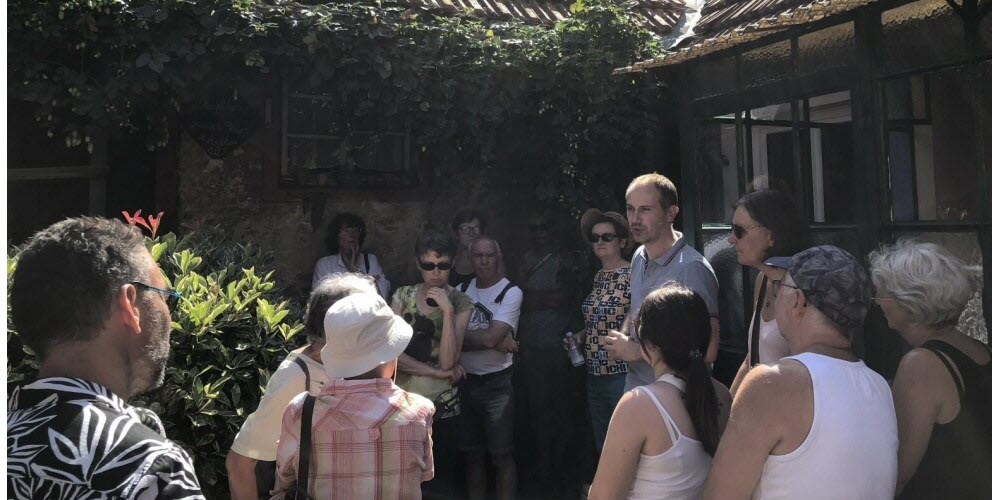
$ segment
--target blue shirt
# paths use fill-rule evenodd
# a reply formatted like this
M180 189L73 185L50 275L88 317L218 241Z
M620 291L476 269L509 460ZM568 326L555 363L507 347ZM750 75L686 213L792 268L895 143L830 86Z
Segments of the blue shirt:
M696 293L705 301L709 314L714 317L718 317L718 281L712 268L706 258L685 242L686 238L682 236L659 258L651 260L647 256L644 244L636 250L632 258L631 289L631 313L633 326L643 300L652 292L670 283L674 283L687 287ZM643 359L629 362L625 391L654 382L653 370ZM631 337L637 341L636 334L633 327Z

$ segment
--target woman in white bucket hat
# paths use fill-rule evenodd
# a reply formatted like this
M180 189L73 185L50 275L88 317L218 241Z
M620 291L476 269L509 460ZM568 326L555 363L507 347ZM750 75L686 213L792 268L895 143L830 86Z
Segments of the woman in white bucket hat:
M431 432L434 404L425 397L402 390L394 382L398 356L404 351L412 336L412 328L401 318L395 315L382 297L373 293L351 295L333 304L326 314L324 321L327 343L320 352L330 382L315 399L305 393L294 398L284 413L277 457L278 469L274 498L282 498L288 490L297 490L311 498L331 498L335 495L351 498L420 498L420 482L433 478L433 462ZM300 458L300 446L307 449Z

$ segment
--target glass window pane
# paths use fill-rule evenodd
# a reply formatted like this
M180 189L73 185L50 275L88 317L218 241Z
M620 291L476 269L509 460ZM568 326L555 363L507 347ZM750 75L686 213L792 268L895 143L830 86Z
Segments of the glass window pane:
M798 52L797 69L802 74L808 74L820 70L848 66L854 59L854 35L852 23L844 23L800 36L798 40Z
M732 207L739 198L739 182L737 150L736 142L737 138L736 125L732 122L710 121L702 124L699 130L697 164L699 175L701 214L702 221L709 223L719 223L728 224L732 217Z
M886 81L884 88L888 126L888 161L892 216L893 221L936 220L978 220L981 216L979 187L976 166L974 120L975 105L971 84L974 68L968 67L930 73Z
M282 170L282 175L290 181L303 185L324 185L333 183L339 173L344 162L344 152L341 148L342 141L338 139L318 139L288 138L288 156Z
M751 119L750 124L751 135L750 146L752 168L748 177L749 190L769 189L777 189L795 196L795 166L791 120L791 104L785 103L750 110Z
M952 252L966 264L977 268L976 273L979 279L980 287L968 303L959 320L959 330L966 334L988 344L988 334L983 314L982 292L983 268L983 253L979 241L977 233L971 232L920 232L898 231L893 235L896 239L903 238L914 239L918 241L938 244Z
M784 40L773 44L747 51L742 54L742 61L743 81L745 86L755 86L787 77L792 72L791 51L791 40Z
M953 61L964 56L963 28L961 19L948 4L945 0L918 0L882 13L885 67L888 72L894 72L925 67Z
M851 223L855 221L855 192L853 133L851 121L851 102L849 90L809 98L803 141L804 162L807 166L805 187L811 194L811 206L806 211L814 222L839 223Z
M334 126L337 121L336 109L332 101L328 99L304 97L288 95L288 133L297 134L326 135L335 135Z

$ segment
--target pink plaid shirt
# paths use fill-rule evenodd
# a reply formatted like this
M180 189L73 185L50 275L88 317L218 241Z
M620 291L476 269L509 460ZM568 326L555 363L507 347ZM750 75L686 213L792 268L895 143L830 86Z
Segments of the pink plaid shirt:
M308 493L314 499L417 499L421 497L420 482L432 479L434 474L431 433L434 404L422 396L404 391L387 378L360 380L331 380L316 399L312 424L312 446ZM276 490L272 491L272 498L282 498L286 490L293 488L297 478L299 444L302 410L306 393L293 398L283 415L282 428L277 453L277 467Z

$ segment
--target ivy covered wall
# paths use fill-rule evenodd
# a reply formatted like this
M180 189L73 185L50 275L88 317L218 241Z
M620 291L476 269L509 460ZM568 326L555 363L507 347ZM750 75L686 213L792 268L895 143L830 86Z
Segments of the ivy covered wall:
M621 210L623 187L637 172L675 172L662 128L669 111L656 108L669 89L644 75L612 76L613 69L658 54L656 38L634 22L626 4L612 0L578 0L569 7L574 16L551 27L481 21L456 15L446 16L400 1L361 0L310 5L278 0L140 0L96 0L34 1L16 0L8 3L9 97L36 105L35 122L48 131L54 145L87 147L98 130L154 150L173 149L177 165L178 216L187 227L206 222L246 228L245 234L294 263L280 272L287 280L305 272L322 249L321 227L339 208L358 207L376 214L394 214L400 230L372 236L377 247L407 255L412 233L427 221L446 222L454 209L473 201L499 216L498 232L514 234L531 206L555 206L570 216L589 206ZM283 81L302 91L330 95L341 125L408 122L421 178L411 192L334 189L276 194L268 173L278 161L274 121L266 123L266 98L281 99L272 90ZM200 126L215 119L237 125L205 142ZM212 110L243 105L249 119L214 116ZM225 190L206 189L214 178ZM218 147L214 161L204 153Z

